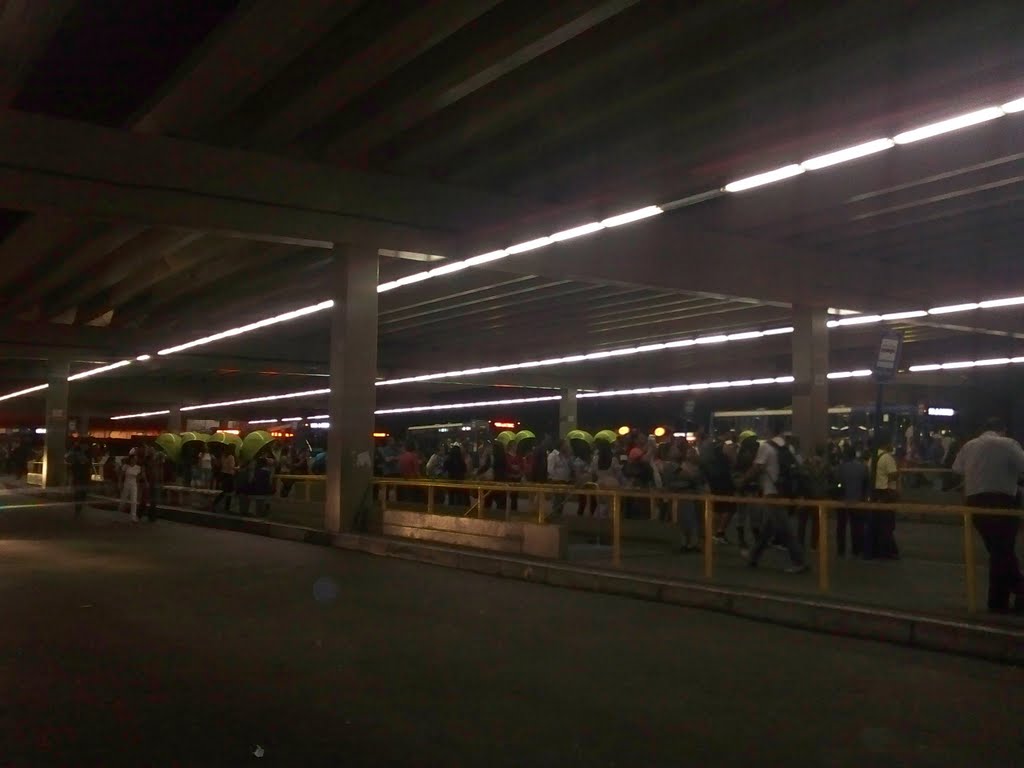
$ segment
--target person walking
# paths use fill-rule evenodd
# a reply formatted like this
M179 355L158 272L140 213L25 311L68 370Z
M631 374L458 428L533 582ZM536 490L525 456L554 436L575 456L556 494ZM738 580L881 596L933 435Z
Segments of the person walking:
M139 485L143 471L135 454L130 454L122 467L121 476L121 492L118 510L122 511L125 505L129 505L130 511L130 518L133 523L139 522L137 511L139 496Z
M798 469L795 457L783 437L781 425L777 424L772 428L772 437L760 445L752 467L746 475L745 480L755 479L759 481L762 498L769 499L792 497ZM779 504L765 505L762 522L753 550L742 549L741 554L751 567L757 567L762 554L773 541L778 541L789 553L791 565L785 569L787 573L799 574L809 570L804 560L803 552L790 527L787 507Z
M203 489L210 489L212 486L212 456L208 448L204 445L200 450L198 457L198 476L197 487Z
M1020 509L1020 480L1024 472L1024 450L1018 442L1006 436L1006 426L1000 419L990 419L981 435L965 444L959 452L953 465L953 471L964 478L964 491L967 505L984 509ZM973 525L982 537L989 555L988 611L995 613L1007 613L1010 609L1010 595L1014 596L1014 612L1024 614L1024 581L1015 549L1020 523L1020 516L978 513L973 515Z
M77 440L65 458L69 466L73 491L74 515L76 519L81 517L82 510L86 500L92 476L92 465L89 457L80 441Z
M237 466L232 446L225 446L224 453L221 458L220 475L220 484L221 492L214 500L211 511L217 512L221 502L225 500L225 514L231 514L231 505L234 492Z
M149 522L154 523L157 519L157 506L161 500L165 467L165 458L163 453L152 446L146 448L144 469L146 486L147 491L145 509Z

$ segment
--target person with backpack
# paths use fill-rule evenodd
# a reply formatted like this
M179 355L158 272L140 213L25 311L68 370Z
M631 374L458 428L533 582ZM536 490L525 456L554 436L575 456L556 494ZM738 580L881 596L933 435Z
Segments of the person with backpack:
M792 498L797 489L798 467L796 459L782 434L781 424L774 424L772 431L772 438L760 444L753 466L744 476L745 480L755 479L759 482L762 497L767 499ZM779 504L765 505L761 528L753 549L740 551L751 567L757 567L762 554L773 541L779 541L788 551L792 564L784 570L788 573L803 573L809 570L804 560L803 552L790 526L787 507Z
M734 487L739 496L747 497L760 495L760 482L758 476L754 471L756 458L760 449L760 442L755 432L748 430L739 434L734 469L735 478ZM759 534L759 528L753 524L756 518L750 515L749 504L737 504L735 515L738 545L742 548L748 547L745 531L745 523L750 521L755 542ZM729 544L728 540L723 536L719 543ZM720 528L723 532L728 524Z

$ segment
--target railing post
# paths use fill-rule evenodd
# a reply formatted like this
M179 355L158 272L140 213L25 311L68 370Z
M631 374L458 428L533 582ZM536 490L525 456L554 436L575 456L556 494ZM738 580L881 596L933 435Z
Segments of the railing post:
M478 518L481 519L484 517L484 499L485 493L482 487L478 486L477 491L477 506Z
M617 567L621 567L621 516L622 512L621 507L621 498L618 492L615 492L612 501L612 536L613 558L613 566Z
M678 508L678 503L679 503L677 498L673 498L671 505L671 520L672 524L678 526L679 521Z
M654 521L658 519L657 513L658 505L657 500L655 496L652 491L650 498L650 520Z
M504 495L505 501L505 518L506 522L511 521L511 507L512 493L515 491L510 491L506 490Z
M306 480L304 484L304 499L307 503L311 501L311 487L312 483L310 480Z
M434 514L434 510L435 488L432 484L427 489L427 514Z
M388 489L388 485L385 483L381 483L379 487L379 494L381 510L383 512L387 512Z
M274 484L275 491L274 493L275 497L280 498L281 494L282 486L282 480L278 475L274 480L275 486Z
M818 533L819 571L819 589L825 593L830 590L829 558L828 521L828 508L823 504L819 504L817 510L819 532Z
M977 594L975 558L973 542L973 514L966 511L963 515L964 531L964 555L966 574L967 607L968 613L973 614L977 612Z
M704 574L705 578L709 579L713 578L713 534L712 536L714 517L714 502L710 497L706 497L703 501L704 537Z

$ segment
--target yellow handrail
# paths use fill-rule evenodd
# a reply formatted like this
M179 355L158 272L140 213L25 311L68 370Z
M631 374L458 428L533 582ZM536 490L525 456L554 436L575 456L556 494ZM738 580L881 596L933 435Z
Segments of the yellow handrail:
M841 509L870 512L896 512L910 508L916 513L959 516L964 524L964 563L966 571L966 599L968 612L975 613L977 592L973 538L973 515L979 514L1023 517L1024 511L1017 509L992 509L967 506L918 503L847 502L827 499L774 498L672 492L658 489L650 490L569 486L564 484L502 483L491 481L462 481L426 479L375 478L371 481L382 490L379 497L382 508L386 508L388 491L392 487L428 488L428 510L434 510L434 489L462 490L468 495L475 490L476 501L473 507L483 516L482 501L488 493L523 493L538 496L538 523L545 524L544 495L574 493L588 497L611 498L610 512L612 531L612 562L617 567L621 566L622 500L626 498L648 499L652 505L658 501L671 502L674 511L680 501L701 503L704 517L704 577L713 578L714 552L712 537L715 503L814 508L818 520L818 571L819 589L826 593L831 589L828 529L829 511Z

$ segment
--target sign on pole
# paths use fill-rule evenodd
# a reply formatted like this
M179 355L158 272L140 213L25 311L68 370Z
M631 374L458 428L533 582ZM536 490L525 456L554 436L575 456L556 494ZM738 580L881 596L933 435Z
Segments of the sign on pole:
M902 331L887 331L882 338L878 356L874 371L876 378L881 381L888 380L894 377L898 369L901 354L903 339Z

